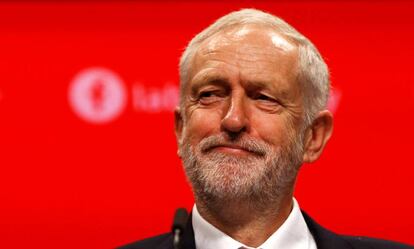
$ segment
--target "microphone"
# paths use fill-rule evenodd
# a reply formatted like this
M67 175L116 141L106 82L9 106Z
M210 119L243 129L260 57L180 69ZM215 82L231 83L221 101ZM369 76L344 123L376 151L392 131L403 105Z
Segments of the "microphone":
M184 231L187 223L188 215L187 210L184 208L178 208L175 212L172 228L173 239L173 243L174 249L182 249L181 244L181 238Z

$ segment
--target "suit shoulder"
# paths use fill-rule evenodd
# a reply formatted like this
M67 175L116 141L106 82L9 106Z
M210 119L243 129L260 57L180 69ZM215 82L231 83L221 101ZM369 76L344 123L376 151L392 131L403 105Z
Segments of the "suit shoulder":
M412 246L396 242L394 242L386 240L370 238L366 237L354 236L342 236L348 243L352 245L353 248L358 249L414 249L414 247Z
M164 234L138 241L122 246L116 248L118 249L166 249L171 247L172 245L172 237L171 233L168 233Z

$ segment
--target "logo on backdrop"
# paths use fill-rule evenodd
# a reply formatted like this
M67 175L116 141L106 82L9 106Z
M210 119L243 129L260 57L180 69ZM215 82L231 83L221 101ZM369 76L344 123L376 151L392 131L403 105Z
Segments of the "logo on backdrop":
M124 83L120 77L113 71L103 68L90 68L82 71L75 76L69 87L69 103L73 110L79 117L88 122L98 124L104 124L112 121L121 115L125 108L127 103L127 92L125 88Z
M172 112L178 103L179 99L179 90L177 85L172 83L166 83L162 86L158 86L137 82L130 84L124 83L118 74L108 69L95 67L83 70L76 75L70 85L69 90L69 103L75 114L80 118L89 123L98 124L104 124L112 122L122 114L127 106L128 96L131 96L131 110L137 113L149 113L153 114L165 112ZM339 89L332 89L328 103L328 109L333 113L335 113L341 100L342 94Z

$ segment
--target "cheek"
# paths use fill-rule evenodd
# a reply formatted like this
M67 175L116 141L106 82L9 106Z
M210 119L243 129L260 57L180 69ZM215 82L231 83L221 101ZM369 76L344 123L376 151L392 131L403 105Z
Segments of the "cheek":
M269 144L278 147L283 144L289 139L290 135L290 129L288 123L282 116L273 114L259 114L254 116L252 123L252 132L254 136L257 136L264 141Z
M197 109L188 114L186 123L185 132L185 137L193 142L197 143L204 138L209 136L213 134L216 134L220 132L221 119L220 111L218 110Z

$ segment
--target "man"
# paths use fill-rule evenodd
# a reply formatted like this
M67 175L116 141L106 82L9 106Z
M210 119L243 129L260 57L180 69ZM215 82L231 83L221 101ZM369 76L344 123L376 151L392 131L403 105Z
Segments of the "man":
M225 15L199 34L190 42L181 59L180 66L180 105L175 113L177 142L186 174L192 186L196 202L183 237L183 248L211 249L270 248L298 249L349 248L413 248L409 246L384 241L364 238L339 236L322 228L300 210L297 201L292 197L298 171L304 162L313 162L319 158L332 133L333 117L326 107L330 87L328 69L318 51L310 41L281 19L258 10L246 9ZM166 234L129 245L123 248L173 248L172 234Z

